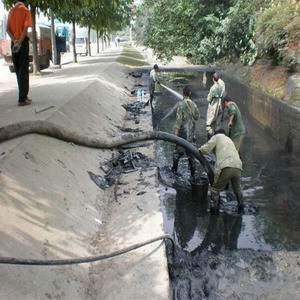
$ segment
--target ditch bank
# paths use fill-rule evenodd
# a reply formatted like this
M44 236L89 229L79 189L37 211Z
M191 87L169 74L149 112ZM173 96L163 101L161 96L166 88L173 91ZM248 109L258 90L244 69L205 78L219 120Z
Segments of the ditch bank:
M160 141L156 143L156 159L159 166L161 205L163 211L165 232L173 236L176 246L175 256L168 255L169 270L172 287L173 299L287 299L297 299L300 284L298 275L300 264L299 214L300 210L297 191L299 189L298 176L300 165L296 157L282 151L274 138L254 122L253 118L249 118L242 107L242 112L247 128L247 132L241 154L243 161L242 187L246 208L244 214L236 214L236 201L224 193L221 193L223 213L217 216L210 215L207 210L207 201L206 197L207 187L203 181L203 169L199 164L197 170L197 185L191 186L187 159L182 159L179 165L179 175L174 178L171 169L174 146ZM212 82L203 83L203 74L198 72L161 73L160 82L178 92L187 84L192 88L192 97L200 110L200 118L196 125L196 145L199 146L206 141L205 120L207 105L206 97ZM168 90L162 89L157 91L153 117L153 123L156 130L172 132L175 120L175 112L169 114L178 100Z
M242 83L241 81L225 71L223 76L226 83L226 88L227 92L239 105L243 106L245 112L257 122L261 127L269 132L278 143L281 149L294 154L297 156L300 154L300 108L289 104L285 102L265 94L259 90Z
M0 228L2 241L1 256L22 258L51 259L61 259L83 257L108 253L163 234L162 216L159 210L160 201L157 191L156 168L149 166L141 168L137 165L133 172L122 174L111 187L103 188L98 185L99 179L106 174L102 167L114 157L118 156L118 151L89 149L47 137L32 134L9 141L1 143L0 160L0 198L1 224ZM2 265L0 273L1 283L0 299L169 299L169 280L164 246L160 241L113 259L91 264L68 266L39 267ZM130 89L134 84L131 78L127 77L128 71L112 63L103 62L101 58L93 58L92 67L86 64L75 67L88 75L91 67L101 69L107 65L105 73L89 78L88 84L54 112L47 111L38 115L29 107L24 110L29 120L43 119L47 113L46 120L84 135L108 140L122 135L128 130L147 130L151 120L151 111L146 112L143 120L131 119L122 105L133 101L124 88L124 84ZM21 111L16 109L11 114L10 122L18 121L16 114ZM151 156L153 151L149 145L146 155ZM73 88L66 83L66 93Z

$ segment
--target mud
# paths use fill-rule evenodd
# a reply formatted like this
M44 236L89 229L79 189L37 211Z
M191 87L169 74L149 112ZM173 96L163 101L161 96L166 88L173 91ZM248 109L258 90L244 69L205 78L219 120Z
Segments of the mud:
M144 170L150 167L154 167L155 165L154 161L142 153L140 152L136 152L129 150L122 150L115 154L114 154L112 158L108 161L101 165L100 168L105 174L104 176L98 175L88 171L90 178L98 187L104 190L110 187L115 184L120 175L132 172L136 172L138 170Z
M207 207L207 185L202 167L197 165L198 180L195 185L191 184L187 158L181 160L179 167L179 177L174 177L171 170L174 146L161 142L156 143L156 157L159 167L160 192L164 217L165 232L172 235L176 244L175 256L168 255L169 269L174 299L298 299L300 284L299 280L300 218L300 206L296 192L299 188L298 176L300 168L299 159L283 152L274 140L251 120L245 111L242 111L247 128L247 132L241 154L244 166L242 184L245 203L245 212L242 216L236 212L237 204L231 192L222 192L221 196L223 212L217 216L209 215ZM205 127L206 97L211 83L209 80L206 87L203 83L203 74L193 73L186 77L193 92L193 98L198 106L201 116L196 129L196 145L199 146L206 141ZM153 122L154 128L172 133L176 112L170 113L176 101L170 93L161 90L156 95ZM186 74L164 74L162 82L179 92L187 81L182 79ZM168 113L168 118L161 120Z

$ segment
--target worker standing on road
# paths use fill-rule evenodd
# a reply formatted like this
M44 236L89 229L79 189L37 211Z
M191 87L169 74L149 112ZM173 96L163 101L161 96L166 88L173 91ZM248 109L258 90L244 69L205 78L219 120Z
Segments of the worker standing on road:
M218 126L217 122L218 116L221 110L221 100L222 98L225 94L225 85L224 81L220 78L220 74L216 71L213 75L213 85L210 89L209 93L207 97L208 104L206 125L208 137L211 137L214 133Z
M174 134L180 137L185 139L193 144L195 137L195 124L199 117L199 111L195 103L191 99L191 91L188 86L185 86L183 90L183 98L180 102L177 111L175 126L174 125L175 130ZM173 156L173 166L172 170L176 175L180 158L187 152L182 148L182 147L176 146ZM195 174L195 167L194 158L187 154L188 158L191 175L193 181Z
M149 86L149 91L150 97L146 104L147 106L150 103L152 110L153 108L152 102L153 102L156 85L157 84L159 84L159 81L157 75L160 71L160 70L157 64L156 63L150 73Z
M238 152L240 149L245 133L245 127L243 122L241 113L236 103L232 101L232 100L229 96L225 96L222 100L222 107L227 110L227 114L229 118L228 124L229 132L228 136L231 138L234 143Z
M215 169L214 171L215 175L214 182L211 188L211 198L212 200L211 213L218 213L220 206L220 197L219 193L226 188L227 185L231 182L234 193L237 199L238 205L238 211L242 213L244 208L241 187L241 179L242 163L240 159L239 154L233 142L229 137L225 135L225 129L220 129L215 132L215 134L206 144L199 148L200 152L205 155L215 150L216 158Z
M8 16L7 27L7 32L10 37L12 42L11 46L12 52L12 59L17 78L17 80L19 91L19 101L18 105L21 106L30 105L32 101L28 98L29 86L29 39L27 35L28 29L30 27L32 27L32 21L31 14L24 4L25 1L15 1L15 5L10 11Z

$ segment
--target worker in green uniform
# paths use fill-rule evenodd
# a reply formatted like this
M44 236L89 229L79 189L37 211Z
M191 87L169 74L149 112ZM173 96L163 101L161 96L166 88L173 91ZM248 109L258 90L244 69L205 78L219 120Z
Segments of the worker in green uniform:
M241 188L241 181L242 163L237 150L233 142L229 137L225 135L225 129L220 129L216 131L214 136L204 145L199 148L200 152L205 155L215 150L216 160L214 174L214 182L211 188L211 196L212 200L211 213L218 213L220 206L220 198L219 193L226 188L229 183L231 183L234 193L237 199L238 205L238 211L242 212L244 208L243 204L243 200Z
M228 122L229 132L228 136L231 138L234 143L238 152L240 149L245 133L245 128L241 113L236 103L232 101L232 100L229 96L225 96L222 100L222 107L227 110L227 113L229 120Z
M181 100L177 109L176 120L174 128L175 128L175 135L185 139L193 144L195 137L195 126L196 122L199 118L199 111L195 103L191 99L191 91L189 87L185 86L183 90L183 99ZM181 146L176 146L173 156L173 166L172 170L176 175L180 158L186 154L186 152ZM194 158L187 153L188 158L191 176L194 180L195 170Z
M216 130L218 126L217 121L218 115L220 114L221 110L221 100L222 98L225 94L225 85L224 81L220 78L220 74L216 71L213 75L213 85L210 89L209 93L207 97L208 104L207 115L207 119L206 123L207 133L209 137L213 135L214 131Z

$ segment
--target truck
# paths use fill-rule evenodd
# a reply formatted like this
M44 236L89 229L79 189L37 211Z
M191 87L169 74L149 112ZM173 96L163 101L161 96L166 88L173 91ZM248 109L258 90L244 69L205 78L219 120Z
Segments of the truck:
M87 47L88 42L87 37L81 36L80 37L76 37L75 42L76 53L80 55L84 54L85 55L87 56L88 54L88 45Z
M41 70L49 67L52 56L51 32L50 27L42 24L37 24L37 41L39 61ZM11 72L14 72L14 67L12 62L11 45L11 41L7 34L4 38L0 39L0 56L2 55L9 68ZM30 44L29 61L30 59L30 71L32 71L33 67L32 42ZM28 35L30 39L32 41L32 35L30 31Z

